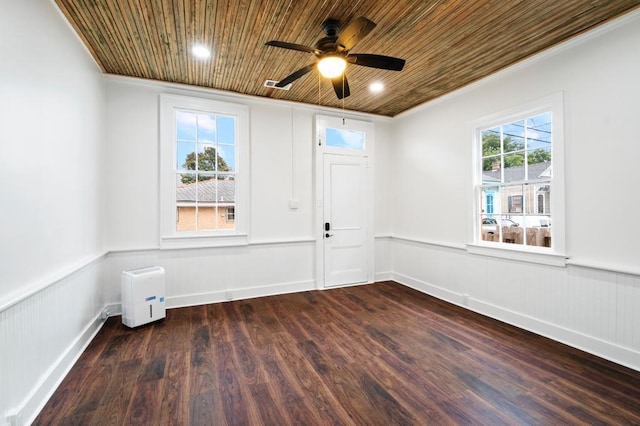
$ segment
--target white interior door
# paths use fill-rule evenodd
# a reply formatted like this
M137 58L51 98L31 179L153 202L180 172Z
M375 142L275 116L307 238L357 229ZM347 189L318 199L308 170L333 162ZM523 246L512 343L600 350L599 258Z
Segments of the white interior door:
M325 153L323 157L324 203L323 225L324 255L324 283L326 287L367 282L368 250L367 242L366 189L366 157L331 154Z

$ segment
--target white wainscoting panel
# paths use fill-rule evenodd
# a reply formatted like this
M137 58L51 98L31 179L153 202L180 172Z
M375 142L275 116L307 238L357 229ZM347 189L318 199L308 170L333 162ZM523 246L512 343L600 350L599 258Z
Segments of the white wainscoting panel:
M122 271L148 266L163 266L166 274L166 303L169 308L227 301L231 300L315 289L314 270L315 244L312 240L298 242L284 242L262 243L245 246L191 249L123 251L110 253L107 260L107 301L111 303L120 303L120 282Z
M474 255L462 250L397 238L391 243L393 279L431 295L575 347L640 371L640 277L633 275L580 266L557 267Z
M0 352L0 411L3 415L0 422L18 425L29 424L35 417L102 325L100 315L104 306L102 291L104 255L57 281L40 291L0 312L0 341L2 345Z
M392 241L390 236L375 236L375 282L390 280L392 279L391 258L391 243Z

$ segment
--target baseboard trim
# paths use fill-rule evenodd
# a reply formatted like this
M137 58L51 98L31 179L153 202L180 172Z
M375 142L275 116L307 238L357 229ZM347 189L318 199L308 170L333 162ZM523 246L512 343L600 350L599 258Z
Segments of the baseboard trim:
M393 280L393 272L387 271L389 272L379 272L375 274L375 282L386 281Z
M316 290L316 283L312 280L263 286L259 286L247 288L186 295L166 297L166 305L167 309L191 306L254 298L259 297L269 296L313 290Z
M71 344L60 356L47 372L38 384L34 388L31 394L27 396L19 408L10 412L7 420L13 425L31 424L51 397L73 366L102 327L104 322L101 318L102 309L87 325Z
M547 322L500 307L475 298L471 298L466 295L450 291L429 283L422 281L394 272L392 279L397 282L411 288L486 316L534 333L600 357L640 372L640 352L636 351L587 335Z

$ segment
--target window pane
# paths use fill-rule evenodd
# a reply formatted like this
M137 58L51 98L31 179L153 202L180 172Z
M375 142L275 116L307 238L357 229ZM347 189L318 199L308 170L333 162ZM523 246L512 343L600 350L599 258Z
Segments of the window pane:
M177 141L177 156L176 169L181 171L184 170L195 170L195 165L194 156L196 143L192 142ZM191 167L188 166L191 165Z
M501 222L502 242L512 244L524 244L524 231L522 227L517 226L513 226L509 223Z
M551 197L551 188L550 184L545 184L543 185L534 185L535 196L537 201L536 202L536 213L551 216L551 205L550 201Z
M197 225L197 230L213 230L218 229L217 224L217 206L198 206Z
M508 182L523 181L525 177L524 159L525 157L524 153L516 153L512 154L504 155L504 182Z
M216 171L216 150L213 145L207 144L198 144L198 171Z
M235 179L217 179L217 197L219 203L229 205L235 202Z
M198 114L197 119L198 138L198 142L203 143L214 143L216 139L215 138L216 122L215 115L211 114Z
M196 181L196 174L194 173L179 173L177 176L177 187L178 187L190 184Z
M176 225L176 231L196 231L196 223L195 219L196 215L196 208L193 206L177 206Z
M184 111L176 111L176 120L177 140L196 141L196 114Z
M235 146L225 145L218 145L218 159L217 157L218 165L218 171L223 172L230 172L236 170Z
M526 119L527 126L527 130L526 134L527 138L527 145L528 149L536 149L541 148L546 149L550 149L552 140L551 138L552 134L551 129L552 122L551 117L551 113L546 113Z
M500 155L501 153L500 134L501 132L499 127L491 129L489 129L481 132L482 146L482 153L483 157L493 156L496 155Z
M524 133L525 135L525 124L524 120L505 125L503 128L503 149L504 153L506 153L524 150L525 146Z
M481 215L481 236L482 240L487 241L493 241L498 242L500 238L499 233L499 228L497 219L492 215Z
M528 179L546 179L551 178L551 147L545 148L538 148L527 152L528 174Z
M363 150L365 145L365 132L353 131L331 128L326 128L325 138L326 136L326 146L331 147Z
M493 217L492 214L500 214L500 200L499 187L495 186L496 187L483 187L482 190L481 198L482 213L487 214L487 217Z
M522 185L515 185L513 186L506 186L502 188L502 195L503 199L506 203L507 208L505 212L510 214L517 213L523 214L523 192Z
M218 138L217 142L223 144L235 144L235 117L229 116L218 116Z

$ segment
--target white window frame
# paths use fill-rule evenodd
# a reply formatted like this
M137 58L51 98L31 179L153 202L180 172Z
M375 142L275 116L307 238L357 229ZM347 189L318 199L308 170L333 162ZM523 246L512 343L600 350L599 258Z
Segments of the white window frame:
M491 114L473 121L472 126L473 141L472 170L472 179L470 195L471 205L469 218L467 251L474 254L545 264L555 266L566 266L565 246L565 213L564 128L563 94L560 92L519 106ZM483 241L481 237L479 203L480 192L479 188L482 183L482 169L481 165L482 151L481 131L502 125L546 112L552 112L552 130L553 134L552 153L552 163L553 171L550 204L552 208L552 248Z
M174 248L213 247L248 244L249 178L249 108L244 105L208 99L174 95L161 94L159 104L159 145L160 157L159 161L160 177L160 248L170 249ZM177 152L175 140L176 130L175 110L185 110L236 117L236 161L235 180L236 184L235 215L235 230L182 231L176 231L176 176Z

